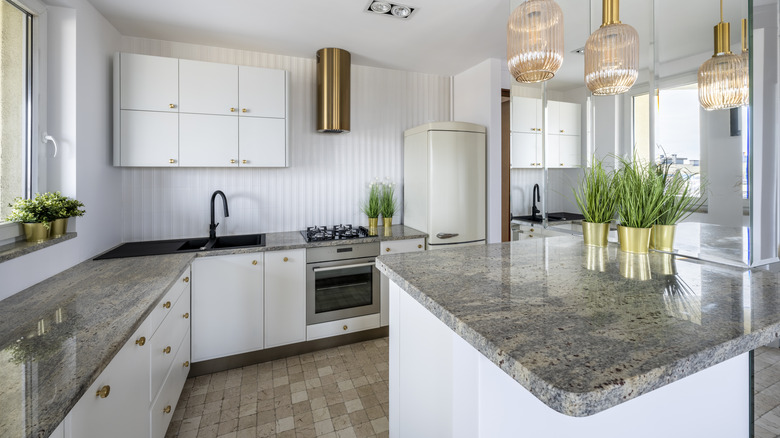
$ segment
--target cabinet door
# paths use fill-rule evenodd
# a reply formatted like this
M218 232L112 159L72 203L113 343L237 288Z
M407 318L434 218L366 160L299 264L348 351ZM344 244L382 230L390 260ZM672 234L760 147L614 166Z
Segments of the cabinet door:
M149 354L150 348L148 343L142 346L136 344L142 335L148 340L147 332L148 322L144 322L141 327L121 349L77 403L71 411L71 433L73 437L86 438L100 438L108 436L115 438L135 438L148 436L149 430L148 408L149 404L148 394L149 388ZM104 388L108 388L105 398L97 393Z
M266 118L240 117L239 121L238 146L240 167L287 167L287 139L286 119Z
M296 250L267 252L264 256L265 270L265 348L306 341L306 253L304 248Z
M561 166L564 167L577 167L581 165L581 137L579 136L560 135L560 147L559 145Z
M180 165L191 167L238 167L238 117L191 114L180 114L179 120L180 140Z
M192 361L195 362L263 349L263 253L251 253L197 258L192 264L192 295L191 310Z
M186 60L179 60L180 112L203 114L228 115L238 115L238 66L234 65Z
M548 132L553 135L558 133L560 129L560 115L561 107L562 103L555 101L548 101L547 104L548 128Z
M573 103L560 102L560 125L558 131L552 131L557 132L563 135L575 135L577 136L581 135L581 105Z
M178 76L178 59L125 53L119 54L120 60L120 101L121 109L172 112L178 112L179 97Z
M381 242L381 254L396 254L400 253L425 251L425 239L410 239L408 240L387 241ZM389 278L382 274L380 282L380 326L386 326L389 324Z
M165 167L175 167L179 165L179 137L178 114L173 113L121 110L120 132L119 165L124 166Z
M286 71L282 70L252 67L239 66L239 94L240 116L282 118L286 118Z
M510 123L512 132L520 132L533 133L540 132L541 126L541 99L518 97L512 97L511 119Z
M542 160L537 160L537 143L540 139L538 134L512 132L511 135L511 168L537 168Z
M546 153L547 165L548 169L558 168L563 166L563 163L561 162L560 147L560 135L547 135Z

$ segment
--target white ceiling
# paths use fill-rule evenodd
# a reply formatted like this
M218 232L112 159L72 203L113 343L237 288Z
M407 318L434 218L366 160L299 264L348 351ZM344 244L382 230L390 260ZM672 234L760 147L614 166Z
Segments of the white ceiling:
M223 0L206 2L202 0L88 0L124 35L313 58L317 50L324 47L337 47L351 51L354 64L446 75L455 75L488 58L506 59L506 24L510 11L510 0L404 0L404 4L417 8L410 19L402 20L365 12L370 0L307 0L295 1ZM718 0L656 0L656 24L663 33L657 42L660 61L671 60L712 49L712 28L719 19ZM554 88L564 89L582 84L584 57L570 52L584 45L587 37L601 23L601 0L556 0L564 12L565 50L564 66L554 80ZM647 66L653 21L650 0L622 0L620 12L621 21L636 28L640 36L640 65ZM746 14L745 0L724 0L725 19L732 22L732 42L738 42L740 18Z

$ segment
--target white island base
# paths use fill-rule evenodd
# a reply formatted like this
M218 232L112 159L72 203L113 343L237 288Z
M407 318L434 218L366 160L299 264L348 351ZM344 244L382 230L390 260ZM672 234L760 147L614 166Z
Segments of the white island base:
M718 437L739 438L749 436L749 365L746 353L588 417L573 417L562 414L547 406L438 319L391 280L390 287L389 400L390 437L399 438L423 437L456 437L473 438L520 437L539 438L544 437L653 438L664 437L709 438Z

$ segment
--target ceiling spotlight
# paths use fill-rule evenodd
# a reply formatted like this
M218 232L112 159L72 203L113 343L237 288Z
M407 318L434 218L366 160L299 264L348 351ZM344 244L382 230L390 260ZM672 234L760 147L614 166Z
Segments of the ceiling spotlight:
M365 11L382 15L404 19L409 19L416 8L400 4L393 3L382 0L371 0Z
M393 6L391 11L392 15L393 15L400 18L406 18L410 15L411 11L409 7L401 5L396 5L394 6Z
M578 48L572 51L571 53L573 53L583 55L585 51L585 46Z
M389 2L383 1L375 1L370 4L370 10L376 13L383 14L388 13L391 9L391 5Z

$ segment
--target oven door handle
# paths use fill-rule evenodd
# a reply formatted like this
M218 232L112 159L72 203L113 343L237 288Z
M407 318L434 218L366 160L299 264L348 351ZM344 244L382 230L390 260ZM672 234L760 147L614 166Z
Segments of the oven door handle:
M371 262L367 263L354 264L346 265L342 265L327 267L314 267L312 272L320 272L336 270L342 269L362 267L369 266L375 266L375 262Z

